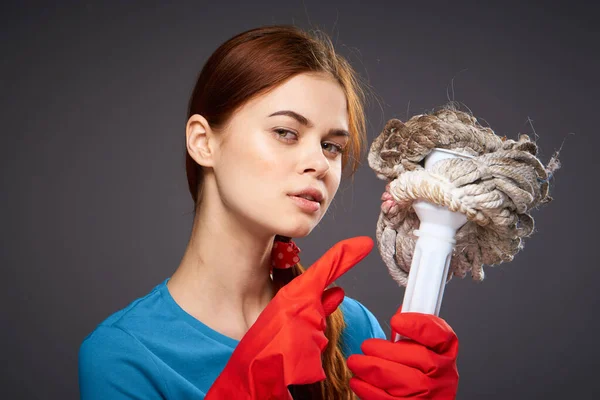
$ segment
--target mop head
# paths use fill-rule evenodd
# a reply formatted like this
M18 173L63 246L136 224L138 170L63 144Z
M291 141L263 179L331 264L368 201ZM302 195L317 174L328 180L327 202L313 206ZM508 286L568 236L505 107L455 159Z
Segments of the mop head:
M382 197L382 205L377 225L376 236L379 251L392 277L399 285L406 286L417 237L412 234L419 226L419 220L412 207L413 201L422 200L465 214L468 220L456 233L456 243L448 274L447 281L454 275L463 278L470 271L474 280L481 281L484 277L483 265L495 265L512 260L518 251L523 248L523 239L534 232L534 221L529 212L541 204L549 203L552 199L549 195L549 180L560 165L557 151L545 167L537 158L538 146L525 134L521 134L517 141L497 136L490 128L481 126L475 117L449 104L432 113L413 116L405 123L397 119L389 120L381 133L372 144L368 156L368 162L379 178L389 182ZM455 158L438 161L428 170L423 169L423 159L436 147L474 156L469 159Z

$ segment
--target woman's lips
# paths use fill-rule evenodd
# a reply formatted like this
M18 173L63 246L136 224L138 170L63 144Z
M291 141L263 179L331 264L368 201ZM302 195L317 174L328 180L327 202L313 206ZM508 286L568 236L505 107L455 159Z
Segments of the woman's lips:
M316 201L312 201L304 198L302 197L289 195L291 196L289 196L299 208L306 212L310 213L314 213L320 210L320 203Z

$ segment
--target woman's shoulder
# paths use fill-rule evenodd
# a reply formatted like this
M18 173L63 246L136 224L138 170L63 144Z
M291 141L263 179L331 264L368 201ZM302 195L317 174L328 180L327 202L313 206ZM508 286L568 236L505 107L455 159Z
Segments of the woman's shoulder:
M346 295L340 306L343 314L346 325L342 334L342 339L344 346L344 353L348 356L356 353L361 354L360 346L364 340L371 338L377 338L386 339L386 336L381 327L377 319L372 312L359 301Z
M148 317L155 315L158 308L162 307L160 290L164 286L166 281L157 285L149 292L143 296L132 301L121 309L111 314L99 323L92 332L85 337L84 341L95 335L97 335L101 332L122 330L122 331L131 333L142 328L143 324L149 322Z
M158 389L162 392L166 391L164 383L160 378L160 372L152 354L148 349L143 339L145 333L154 322L150 316L157 307L158 285L147 294L129 303L126 307L111 314L96 326L83 340L79 348L78 361L80 393L82 399L115 398L116 393L127 393L144 398L155 398Z
M143 325L151 323L146 317L152 314L152 310L157 308L157 303L158 289L162 284L155 287L147 294L132 301L121 309L111 314L103 320L88 334L84 338L80 348L80 354L95 353L100 349L110 351L111 347L125 346L136 347L138 341L137 337L140 330L143 330Z
M100 325L86 337L79 348L78 359L78 368L79 386L81 399L130 398L158 399L163 398L160 393L167 395L168 390L159 370L151 355L140 341L130 333L115 325Z
M155 323L157 309L160 308L159 289L164 282L155 287L147 294L132 301L123 308L111 314L103 320L83 339L79 350L80 366L95 363L94 367L101 367L98 363L111 361L110 357L118 353L130 355L137 354L143 354L145 345L140 339Z

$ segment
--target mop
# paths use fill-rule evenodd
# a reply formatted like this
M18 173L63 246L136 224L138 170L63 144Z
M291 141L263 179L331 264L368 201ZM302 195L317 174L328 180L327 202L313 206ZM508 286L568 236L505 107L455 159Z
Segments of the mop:
M401 312L418 312L439 315L445 285L455 276L464 278L469 271L473 279L481 282L484 278L483 264L491 266L511 261L523 245L523 238L530 236L534 230L534 221L530 214L530 210L553 200L549 195L549 181L560 165L556 151L545 167L537 157L538 145L525 134L521 134L517 141L498 136L490 128L480 125L474 116L459 110L451 103L432 113L413 116L405 123L397 119L390 119L370 147L368 162L379 178L388 181L382 200L381 210L377 224L376 236L379 252L393 279L400 285L406 287Z

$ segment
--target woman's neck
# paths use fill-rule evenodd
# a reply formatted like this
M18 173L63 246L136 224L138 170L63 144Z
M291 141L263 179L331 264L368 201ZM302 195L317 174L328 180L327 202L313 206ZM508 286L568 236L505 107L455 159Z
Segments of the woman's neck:
M270 253L272 248L273 236L260 235L240 227L238 222L231 218L231 214L223 210L209 210L209 207L200 207L195 218L190 240L179 266L167 284L170 292L175 300L184 310L212 328L228 336L239 339L250 327L274 295L272 280L269 273L270 267Z

